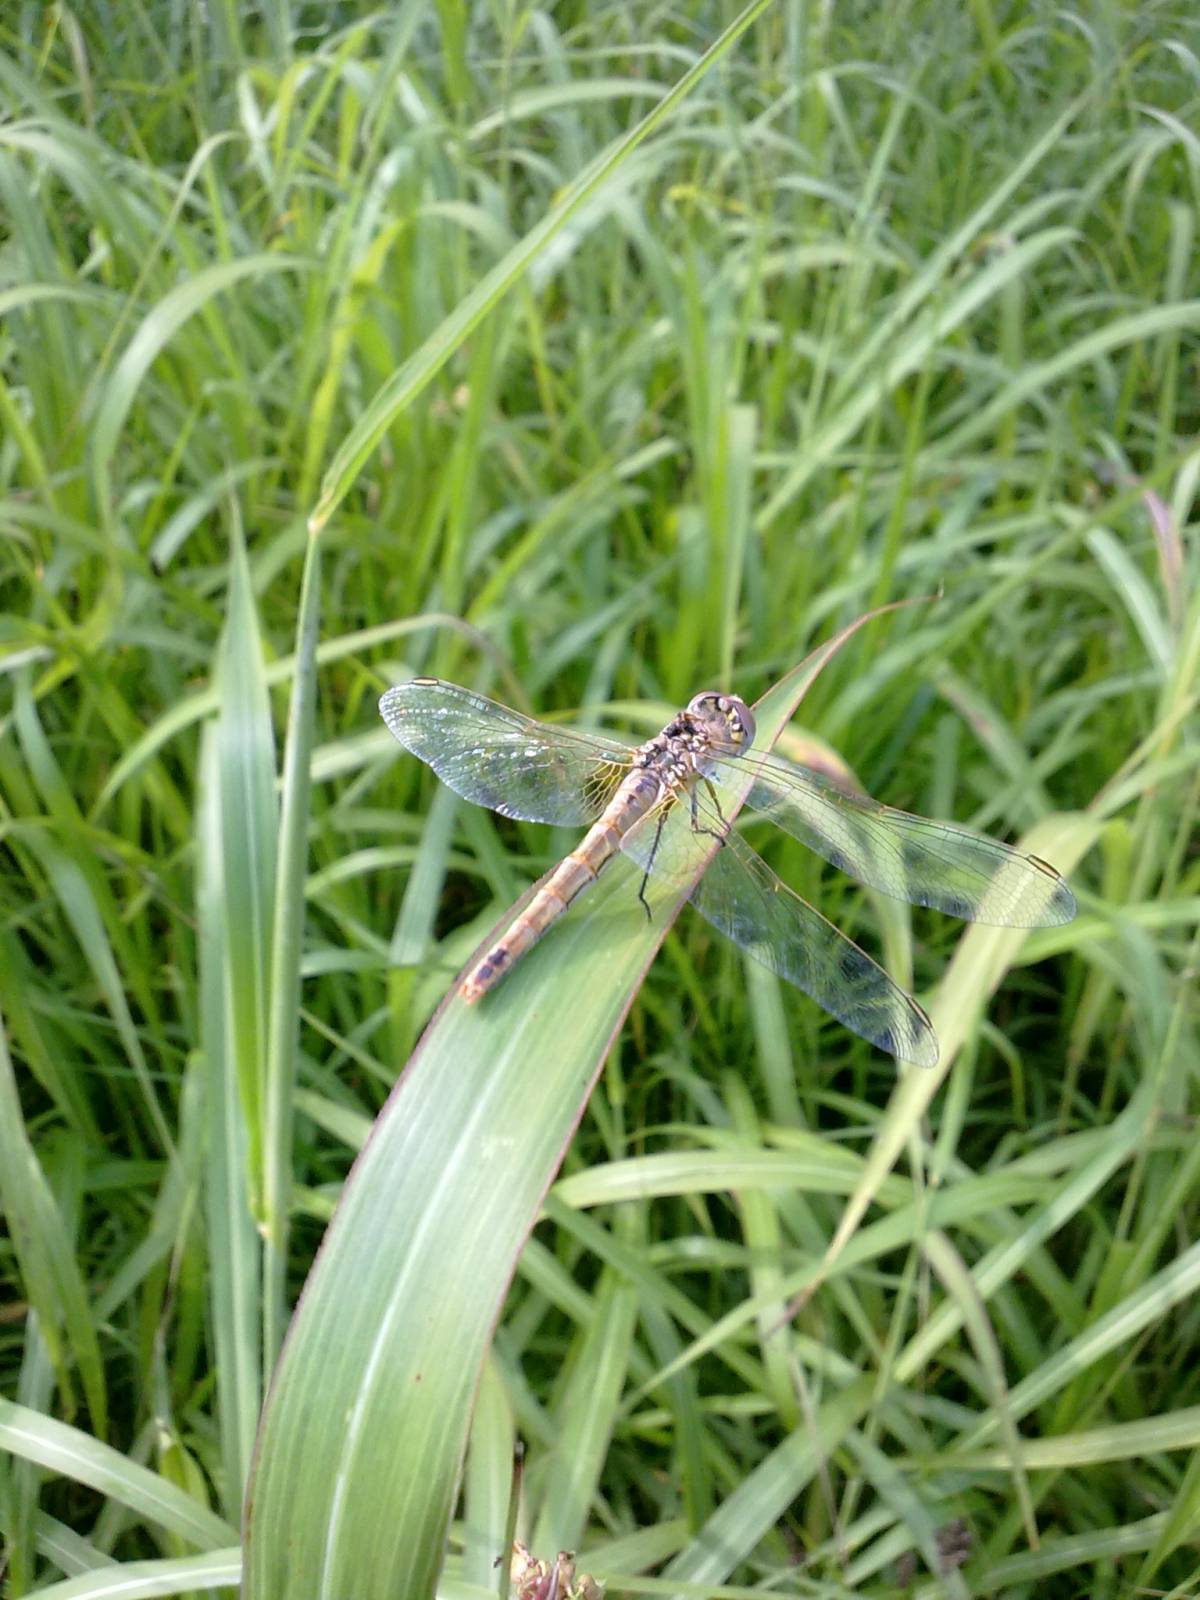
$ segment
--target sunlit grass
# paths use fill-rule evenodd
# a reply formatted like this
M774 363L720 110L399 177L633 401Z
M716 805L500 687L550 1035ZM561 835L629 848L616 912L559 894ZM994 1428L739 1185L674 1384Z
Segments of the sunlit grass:
M853 616L887 599L942 594L870 625L827 668L800 715L881 799L1075 855L1080 919L1017 945L876 903L785 839L767 846L776 867L925 997L954 1056L936 1097L683 916L648 976L518 1268L481 1387L444 1585L494 1589L517 1435L527 1442L521 1527L540 1555L571 1547L596 1574L811 1595L894 1594L915 1554L916 1594L1115 1595L1197 1589L1197 1040L1200 609L1195 531L1200 307L1194 240L1198 27L1182 4L1102 12L930 4L893 8L771 8L577 213L401 409L387 385L565 196L586 165L630 132L734 16L720 8L368 9L17 8L0 20L0 1183L8 1230L0 1255L0 1518L10 1594L150 1558L179 1593L227 1582L258 1409L283 1328L353 1154L436 1004L486 927L564 849L564 838L450 803L391 742L374 709L382 685L418 670L473 684L540 715L612 719L642 736L701 686L754 696ZM300 637L302 571L326 472L349 453L332 499ZM961 1572L931 1576L958 1520L971 1548ZM317 648L310 796L304 661ZM352 446L382 391L382 426L368 454ZM453 1257L422 1288L431 1298L458 1293Z

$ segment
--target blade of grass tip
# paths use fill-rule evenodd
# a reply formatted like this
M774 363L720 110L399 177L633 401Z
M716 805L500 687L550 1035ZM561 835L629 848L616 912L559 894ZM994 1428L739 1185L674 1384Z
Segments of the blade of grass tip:
M874 1139L859 1184L848 1203L826 1253L821 1270L804 1292L803 1301L807 1303L848 1241L942 1083L982 1008L1016 957L1030 930L973 925L965 931L929 1011L939 1042L939 1061L934 1067L905 1069ZM1068 874L1099 836L1102 824L1090 816L1061 815L1044 819L1022 840L1022 848L1052 860Z
M351 1590L363 1600L432 1594L455 1498L470 1412L488 1340L521 1249L638 986L687 894L666 898L649 924L632 892L632 868L619 860L589 892L589 914L565 918L481 1005L467 1006L455 988L432 1021L354 1167L287 1336L260 1428L248 1502L246 1600L333 1600ZM869 618L862 618L816 650L755 707L761 740L772 743L813 680L840 645Z
M270 940L278 840L275 749L257 620L244 546L235 526L230 568L227 623L219 649L217 678L221 706L217 724L217 782L219 787L223 902L231 1044L249 1139L248 1156L254 1211L261 1224L264 1213L264 1172Z
M305 885L316 696L316 655L320 616L320 537L310 536L305 556L296 633L295 664L285 748L269 971L270 977L264 1121L264 1232L267 1243L263 1338L265 1362L272 1366L282 1342L285 1319L288 1224L290 1211L295 1087L298 1075L300 979L305 907Z
M724 440L725 496L723 538L723 569L721 577L719 658L722 684L733 682L738 617L741 606L745 562L752 516L751 503L753 456L758 426L758 408L747 405L733 405L723 415Z
M595 198L605 183L664 121L774 1L752 0L640 123L588 165L555 206L483 278L376 394L337 452L325 476L311 523L315 531L323 527L392 423L437 374L480 323L518 281L586 202Z
M61 1214L27 1131L8 1047L4 1019L0 1015L0 1196L22 1283L53 1363L65 1406L74 1407L71 1359L78 1367L94 1431L102 1439L107 1432L108 1418L104 1365L86 1288Z

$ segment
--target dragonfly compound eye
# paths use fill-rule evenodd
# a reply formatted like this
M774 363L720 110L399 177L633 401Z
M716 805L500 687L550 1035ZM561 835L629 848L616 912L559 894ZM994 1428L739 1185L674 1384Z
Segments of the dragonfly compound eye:
M751 745L755 736L756 724L752 713L747 705L738 697L721 695L714 691L705 691L693 697L687 708L688 713L699 719L716 723L721 729L731 745L740 750Z

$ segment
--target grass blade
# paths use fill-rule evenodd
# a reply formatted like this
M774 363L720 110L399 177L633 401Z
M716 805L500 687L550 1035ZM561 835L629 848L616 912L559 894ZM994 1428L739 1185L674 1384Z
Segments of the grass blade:
M685 897L661 905L649 924L631 891L633 870L621 860L590 891L590 916L567 919L526 957L486 1005L466 1006L456 989L447 997L394 1091L350 1177L285 1345L259 1434L247 1539L247 1600L328 1600L352 1590L365 1598L431 1594L442 1558L478 1376L501 1299L541 1201L641 979ZM755 706L760 738L772 743L825 663L867 617L818 649Z
M347 492L356 475L393 422L438 373L455 352L587 202L595 199L608 179L616 173L769 6L772 0L752 0L635 128L589 164L559 202L479 282L380 390L342 443L324 478L318 503L311 520L315 530L322 528Z
M226 1507L232 1512L239 1507L250 1464L262 1395L260 1239L253 1214L246 1119L237 1079L230 1024L223 855L216 727L206 728L199 769L198 869L199 1023L208 1115L206 1211L210 1240L211 1315L214 1356L223 1378L216 1399Z
M40 1413L0 1398L0 1448L89 1486L202 1549L216 1549L235 1542L235 1530L176 1485L88 1435Z
M37 1312L40 1331L58 1373L64 1396L71 1397L75 1391L69 1375L70 1358L78 1366L94 1431L103 1438L108 1428L108 1405L103 1363L87 1292L71 1244L71 1238L27 1132L8 1049L4 1021L0 1016L0 1199L30 1305Z
M265 1064L263 1201L267 1283L264 1304L264 1349L268 1363L273 1362L282 1341L286 1288L288 1231L293 1163L293 1098L298 1075L300 968L303 946L306 872L316 694L316 655L320 608L320 539L315 537L308 541L297 625L295 666L285 748L269 965L270 985Z

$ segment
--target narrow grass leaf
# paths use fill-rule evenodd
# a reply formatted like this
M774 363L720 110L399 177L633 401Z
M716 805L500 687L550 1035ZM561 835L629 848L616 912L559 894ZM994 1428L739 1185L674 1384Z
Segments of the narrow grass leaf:
M248 1158L255 1212L261 1223L265 1216L264 1163L271 929L275 896L278 825L274 739L256 615L245 553L239 537L232 552L228 617L220 648L217 674L221 708L217 726L216 780L220 798L221 882L231 1047L249 1139Z
M925 1504L911 1474L905 1472L892 1457L887 1456L864 1432L852 1428L846 1437L846 1447L883 1502L889 1507L921 1553L929 1572L939 1578L941 1590L949 1600L969 1600L969 1592L960 1574L955 1570L944 1571L937 1541L937 1527L933 1513Z
M78 1367L94 1431L103 1439L108 1427L108 1403L104 1369L94 1318L67 1227L27 1132L7 1043L4 1019L0 1015L0 1197L11 1243L32 1309L37 1312L39 1329L56 1369L64 1400L70 1406L75 1391L70 1372L72 1362Z
M218 731L214 724L204 731L198 777L197 858L197 924L199 971L199 1041L204 1070L208 1124L206 1152L205 1214L209 1232L209 1272L213 1353L222 1380L217 1393L217 1417L225 1506L230 1515L238 1510L248 1474L262 1396L261 1244L253 1213L250 1187L249 1138L232 1048L221 814L221 789L218 773Z
M1012 1416L1019 1420L1117 1349L1137 1338L1141 1333L1179 1305L1200 1294L1200 1242L1192 1246L1061 1348L1014 1386L1008 1400ZM990 1416L963 1438L962 1448L970 1450L998 1429L998 1419Z
M215 685L191 694L180 703L169 706L159 718L121 757L104 782L90 814L93 821L104 812L123 787L152 763L156 755L184 730L215 714L220 706L220 693ZM415 617L406 617L344 634L319 644L316 653L317 666L330 664L421 632L443 628L458 633L489 656L495 658L495 647L491 640L463 620L435 611ZM266 663L262 672L269 688L291 681L296 671L296 656L290 655ZM496 663L511 682L511 670L502 658Z
M236 1530L174 1484L79 1430L0 1397L0 1448L91 1488L201 1549L213 1550L236 1543Z
M897 329L885 356L877 353L874 364L866 366L861 383L848 391L814 433L797 460L757 512L756 526L766 528L789 507L812 477L860 429L880 403L881 396L921 368L946 338L1020 275L1031 270L1044 255L1072 239L1075 230L1056 227L1021 242L997 261L977 272L942 303L937 303L903 332Z
M1030 363L1004 385L987 404L978 408L939 443L938 452L950 458L957 457L967 445L993 429L1008 412L1072 373L1077 367L1094 362L1120 347L1152 339L1166 332L1200 329L1200 299L1153 307L1104 324L1040 363Z
M65 918L72 929L113 1022L140 1091L148 1123L164 1152L173 1157L173 1141L148 1064L104 920L88 876L78 862L50 835L34 831L28 835L28 843L50 881Z
M988 1316L986 1306L970 1271L946 1235L934 1229L922 1242L922 1250L958 1306L963 1326L968 1334L990 1391L987 1398L1008 1449L1017 1502L1020 1508L1027 1542L1035 1550L1038 1545L1038 1534L1026 1470L1020 1454L1020 1441L1010 1404L1000 1345Z
M306 896L305 892L316 698L316 657L320 610L320 541L313 537L307 544L297 623L295 661L285 749L276 857L274 865L271 940L267 963L269 987L266 1041L263 1152L263 1210L265 1242L264 1348L266 1364L273 1364L282 1340L285 1317L288 1232L293 1164L294 1093L299 1073L299 1013ZM256 691L266 712L261 716L264 776L270 749L269 703L260 650L252 660L258 674ZM262 804L263 825L269 829L275 810Z
M495 1576L495 1553L505 1547L504 1535L509 1522L514 1472L514 1454L517 1438L514 1418L502 1371L492 1355L484 1362L472 1420L463 1484L463 1577L485 1588Z
M1073 1434L1029 1440L987 1450L966 1450L951 1452L955 1468L1014 1469L1051 1469L1152 1456L1160 1452L1196 1449L1200 1444L1200 1407L1193 1407L1167 1414ZM935 1457L935 1465L946 1464Z
M222 1591L236 1589L240 1583L242 1564L240 1547L213 1550L202 1554L132 1562L98 1568L37 1590L38 1600L152 1600L156 1597L188 1594L199 1591Z
M531 1548L550 1551L578 1548L599 1483L626 1382L638 1309L638 1295L633 1285L608 1268L595 1289L591 1319L576 1334L574 1349L568 1350L560 1380L559 1400L551 1415L555 1441L546 1464L548 1469Z
M669 1593L677 1600L693 1600L698 1585L706 1595L755 1550L766 1534L775 1526L873 1404L877 1380L873 1374L852 1379L820 1406L813 1420L777 1445L741 1482L665 1570L665 1578L672 1581Z
M149 368L182 326L218 294L244 280L272 272L301 270L309 264L288 255L263 253L213 265L196 271L167 293L142 322L113 371L100 396L92 428L92 465L96 480L96 499L102 506L110 505L109 471L123 425Z
M970 1577L976 1594L1010 1596L1020 1593L1038 1593L1033 1586L1058 1573L1080 1568L1085 1570L1072 1585L1071 1593L1094 1593L1087 1569L1109 1570L1125 1556L1137 1554L1149 1548L1161 1531L1167 1514L1161 1513L1135 1522L1100 1528L1081 1534L1045 1541L1037 1552L1025 1552L986 1564L983 1571ZM1170 1591L1171 1600L1191 1600L1187 1591Z

